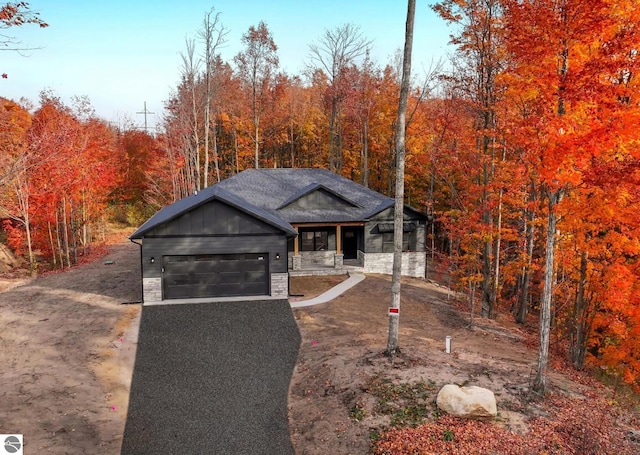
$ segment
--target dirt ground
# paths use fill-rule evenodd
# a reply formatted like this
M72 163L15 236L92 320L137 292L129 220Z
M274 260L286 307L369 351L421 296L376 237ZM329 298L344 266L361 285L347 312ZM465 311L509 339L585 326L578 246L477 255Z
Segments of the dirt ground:
M402 354L392 361L383 355L387 341L389 319L387 313L390 301L390 277L382 275L368 275L366 279L332 302L294 310L302 335L302 344L290 391L290 420L294 445L299 455L327 454L366 454L369 450L371 433L389 425L389 417L375 412L374 397L365 392L370 378L383 377L397 384L423 382L433 383L433 399L439 388L448 383L476 385L493 390L507 420L505 424L515 428L522 425L523 414L503 408L517 408L518 397L528 385L536 360L535 354L517 342L523 335L517 328L507 329L493 322L476 320L474 329L468 329L469 320L452 306L454 294L444 287L418 279L403 279L400 332L399 338ZM445 336L452 336L452 354L445 353ZM361 419L354 419L348 409L362 409ZM571 384L572 389L579 390L579 385Z
M368 454L372 438L389 425L390 416L377 411L376 399L372 393L372 380L381 379L392 384L426 383L430 396L423 398L428 409L440 387L448 383L475 385L489 388L496 393L502 424L516 431L526 432L525 416L537 411L523 406L520 398L530 383L537 355L522 342L526 335L515 325L476 319L471 330L465 313L455 309L453 292L437 284L416 278L403 281L400 333L401 355L391 360L383 355L387 339L391 277L369 274L366 279L332 302L293 310L303 338L290 389L289 405L292 440L298 455L327 454ZM120 452L137 337L140 304L127 304L141 299L138 247L122 237L106 257L64 273L51 274L37 278L0 280L0 386L0 433L24 433L25 453L86 454L116 454ZM299 300L312 298L346 278L342 276L292 278L291 293ZM551 373L551 387L579 397L584 387L557 373ZM452 354L445 353L445 336L452 336Z
M122 305L141 300L139 261L139 247L127 241L123 235L118 244L112 246L108 255L88 264L63 273L53 273L34 279L11 277L0 281L0 362L0 433L19 433L24 435L25 454L119 454L127 407L129 386L135 354L140 305Z

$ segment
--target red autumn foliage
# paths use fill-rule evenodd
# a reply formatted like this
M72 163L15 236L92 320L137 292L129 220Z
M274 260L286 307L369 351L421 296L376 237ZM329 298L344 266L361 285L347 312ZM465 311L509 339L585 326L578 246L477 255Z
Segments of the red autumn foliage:
M374 445L373 453L377 455L426 455L437 454L464 455L537 455L541 454L558 455L595 455L604 454L635 455L639 447L628 439L629 425L636 422L625 422L619 409L601 395L594 393L584 398L570 398L566 396L551 394L545 399L544 410L549 415L527 418L528 433L518 434L494 422L460 419L449 416L444 416L415 428L396 429L384 433Z

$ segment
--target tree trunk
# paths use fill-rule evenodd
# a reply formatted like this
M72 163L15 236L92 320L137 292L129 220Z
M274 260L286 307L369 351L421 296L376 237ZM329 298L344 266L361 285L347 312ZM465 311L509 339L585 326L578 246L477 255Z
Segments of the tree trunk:
M369 147L368 143L369 127L369 122L367 117L364 122L363 141L363 174L362 181L363 179L363 184L367 189L369 186Z
M555 237L557 221L557 216L555 210L562 197L562 189L555 192L549 192L546 249L543 293L540 312L539 339L539 356L536 375L533 385L533 391L540 395L544 395L547 387L547 371L551 321L551 312L553 288L555 251Z
M78 240L76 224L75 208L73 204L73 199L70 199L69 204L69 220L71 239L71 248L73 252L73 264L78 264L78 246L77 242Z
M336 141L335 154L336 166L335 164L336 173L342 174L343 167L344 163L343 156L343 135L341 111L339 107L336 116L336 127L335 125L336 133Z
M335 172L335 129L337 106L337 100L332 96L332 102L331 106L329 130L330 141L329 148L329 164L331 172Z
M57 267L57 262L55 246L54 243L50 220L49 222L48 220L47 224L50 243L50 246L52 254L52 259L54 268Z
M495 318L495 310L492 304L493 300L492 293L493 289L492 280L492 263L493 243L490 239L483 242L482 265L482 318Z
M87 212L85 191L83 189L82 194L82 205L81 209L82 213L82 240L81 240L83 255L87 255L87 247L89 242L88 235L88 227Z
M238 152L238 143L236 130L234 128L233 133L233 138L234 152L236 169L235 170L236 174L240 172L240 168Z
M192 136L193 138L193 143L190 154L193 161L193 178L195 186L190 192L192 195L194 188L198 192L201 188L200 160L199 145L199 134L198 130L199 126L197 109L196 98L196 91L195 82L191 80L192 104L193 128Z
M254 136L255 144L254 148L255 160L255 169L259 169L259 120L258 118L254 118Z
M498 215L496 230L495 262L494 271L492 297L492 302L491 307L494 308L494 312L493 316L495 319L495 308L497 304L497 300L500 289L499 282L500 284L500 267L501 245L502 235L501 237L502 219L503 197L503 192L502 188L499 192Z
M60 236L60 232L59 211L59 207L56 207L55 211L56 223L56 237L58 249L58 253L60 261L60 266L62 270L64 267L64 257L61 239Z
M292 116L289 123L290 145L289 143L290 155L290 165L289 167L293 168L297 167L295 165L295 150L294 137L295 139L294 130L295 130L293 122L293 118Z
M212 139L213 143L212 145L214 165L215 170L216 174L216 182L220 182L221 178L220 174L219 157L218 153L217 132L217 127L214 121L212 128Z
M469 283L469 297L470 311L469 328L472 328L475 315L475 299L476 283L472 280L470 278Z
M26 175L23 173L18 179L18 181L15 187L15 191L20 209L21 218L17 217L15 219L19 221L24 225L27 244L30 267L30 271L32 275L36 275L37 268L34 254L33 254L31 230L29 208L29 184Z
M402 79L398 111L398 119L396 127L396 162L397 166L396 177L396 188L394 212L394 247L391 308L397 309L398 313L389 315L389 333L386 352L388 356L396 355L399 351L399 342L398 338L400 311L402 252L403 238L404 188L405 150L405 132L407 103L410 86L411 58L413 37L413 31L416 0L408 0Z
M63 234L64 250L66 258L67 266L69 268L71 268L71 259L68 232L67 216L66 209L66 198L62 198L63 210L63 214L62 218L63 228Z
M211 96L210 91L210 86L209 63L207 63L207 68L205 76L207 80L206 87L206 97L203 124L204 122L204 140L203 163L203 181L202 188L208 187L209 162L210 122L210 100Z
M533 222L536 214L531 210L525 208L524 221L525 252L527 263L523 268L519 279L520 283L516 304L514 311L514 318L517 323L521 324L525 324L529 308L529 295L531 268L534 248L535 244L535 227ZM529 202L533 202L536 198L533 186L529 195Z
M571 320L570 335L570 359L575 369L581 370L584 366L588 336L586 331L587 305L585 297L585 292L587 277L588 255L584 250L581 254L580 267L580 275L578 285L578 290Z

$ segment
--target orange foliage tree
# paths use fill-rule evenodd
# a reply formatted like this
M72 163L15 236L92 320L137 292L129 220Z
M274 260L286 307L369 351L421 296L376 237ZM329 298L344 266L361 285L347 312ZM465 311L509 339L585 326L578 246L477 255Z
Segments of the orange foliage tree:
M540 353L534 390L543 394L546 388L546 374L555 266L556 232L559 218L568 215L562 210L561 200L585 189L596 181L583 178L596 161L635 160L639 157L635 139L628 134L629 121L637 121L639 112L637 102L630 102L635 83L629 75L637 73L638 36L634 31L639 20L629 2L570 0L556 1L542 0L532 2L505 1L505 18L510 64L508 70L511 84L534 104L534 109L535 135L522 135L517 143L527 152L526 161L534 169L547 203L544 286L541 306Z

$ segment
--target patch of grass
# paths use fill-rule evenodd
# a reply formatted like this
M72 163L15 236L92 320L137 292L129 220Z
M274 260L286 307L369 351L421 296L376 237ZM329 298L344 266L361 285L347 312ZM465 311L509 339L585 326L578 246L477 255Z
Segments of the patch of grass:
M391 416L391 425L395 427L414 427L420 424L429 416L429 411L425 403L420 405L411 405L403 407L395 411Z
M352 406L349 411L349 417L357 421L363 420L366 415L366 410L362 407L356 404L356 405Z
M443 431L442 436L443 441L445 441L450 442L454 440L454 434L452 430L451 429L447 429Z
M398 427L416 426L423 422L429 415L431 411L429 407L429 398L436 389L436 385L434 381L430 380L426 382L422 380L415 383L396 383L390 379L377 376L373 376L364 387L364 391L376 397L377 401L375 411L380 414L389 415L391 419L391 426Z

